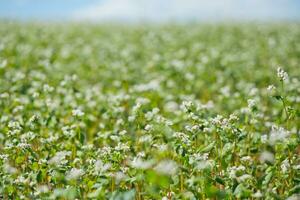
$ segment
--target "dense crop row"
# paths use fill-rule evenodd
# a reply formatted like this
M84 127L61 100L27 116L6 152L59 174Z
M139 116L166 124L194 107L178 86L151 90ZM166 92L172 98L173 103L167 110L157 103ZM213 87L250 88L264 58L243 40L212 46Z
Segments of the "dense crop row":
M300 181L300 24L199 25L193 24L188 25L142 26L135 25L121 26L70 24L24 24L1 22L0 30L0 198L7 199L138 199L234 199L238 198L287 199L299 199Z

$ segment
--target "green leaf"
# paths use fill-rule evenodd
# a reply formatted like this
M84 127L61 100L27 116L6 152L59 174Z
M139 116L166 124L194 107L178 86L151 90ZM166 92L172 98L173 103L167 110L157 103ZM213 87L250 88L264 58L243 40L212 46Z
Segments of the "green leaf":
M293 188L289 190L289 194L292 195L292 194L296 194L300 193L300 184L297 185L293 187Z
M219 183L220 184L225 185L225 181L219 176L216 176L215 181Z
M274 95L273 97L278 100L280 100L284 98L280 95Z
M81 144L84 144L85 140L85 134L81 131L79 131L78 134L78 138Z
M37 162L34 162L32 165L32 169L36 171L37 170L39 169L39 166Z
M246 187L242 184L240 184L235 188L234 193L234 195L239 198L246 198L250 196L251 195L251 191L249 189L245 188Z
M127 191L123 192L115 191L110 198L110 200L130 200L135 199L135 190L134 189Z
M169 177L165 176L166 175L161 175L152 170L151 170L147 172L146 177L146 178L149 183L157 185L161 187L167 188L169 186L170 182L170 181Z
M37 182L42 182L43 178L43 175L41 170L40 169L38 173L37 174L37 178L36 176Z
M273 175L273 172L272 171L268 173L265 178L262 184L264 185L268 185Z
M99 196L101 193L102 188L101 187L96 190L92 192L91 192L87 195L89 199L90 198L95 198L99 197Z
M208 152L214 148L215 146L215 141L212 142L212 143L200 150L200 152Z
M25 158L24 156L18 156L15 161L17 165L18 164L24 163L22 162L26 159Z

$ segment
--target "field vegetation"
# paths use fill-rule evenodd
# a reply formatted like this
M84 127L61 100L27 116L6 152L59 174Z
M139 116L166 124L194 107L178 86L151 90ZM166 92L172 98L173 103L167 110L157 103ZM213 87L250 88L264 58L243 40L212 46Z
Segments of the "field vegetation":
M277 24L216 24L116 25L82 24L22 23L1 21L0 29L0 198L7 199L114 199L121 200L164 199L300 199L300 25L295 23Z

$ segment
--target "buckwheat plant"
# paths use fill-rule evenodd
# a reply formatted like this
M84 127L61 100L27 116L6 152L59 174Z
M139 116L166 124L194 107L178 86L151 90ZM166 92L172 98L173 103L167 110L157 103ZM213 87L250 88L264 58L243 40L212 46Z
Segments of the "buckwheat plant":
M195 24L135 25L28 23L0 21L0 199L114 199L118 200L179 199L300 199L300 67L300 25L295 23L283 24Z

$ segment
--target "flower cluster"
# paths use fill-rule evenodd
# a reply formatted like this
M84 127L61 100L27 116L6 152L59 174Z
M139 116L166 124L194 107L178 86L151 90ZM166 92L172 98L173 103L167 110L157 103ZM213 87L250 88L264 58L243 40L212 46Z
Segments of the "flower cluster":
M298 24L276 25L198 25L117 26L97 25L22 24L2 21L0 28L0 199L165 199L299 199L300 156L300 95L299 44L300 29ZM276 72L274 66L285 66Z

